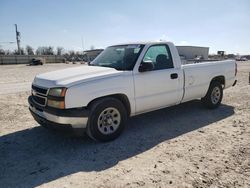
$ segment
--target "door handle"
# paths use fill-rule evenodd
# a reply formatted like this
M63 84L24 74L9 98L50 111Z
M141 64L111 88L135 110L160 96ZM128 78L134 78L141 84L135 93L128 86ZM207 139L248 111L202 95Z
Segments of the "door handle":
M171 76L171 79L177 79L178 78L178 74L177 73L173 73L169 76Z

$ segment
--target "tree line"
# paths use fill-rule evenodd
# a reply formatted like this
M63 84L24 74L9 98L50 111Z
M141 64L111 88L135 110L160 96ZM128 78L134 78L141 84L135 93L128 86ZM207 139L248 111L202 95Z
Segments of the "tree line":
M68 51L64 50L64 48L62 47L58 47L55 49L51 46L42 46L38 47L35 51L30 45L28 45L24 48L21 48L20 50L20 54L16 48L14 51L6 50L0 48L0 55L61 55L62 56L68 61L88 61L88 59L85 53L84 54L82 50L81 52L72 50ZM93 50L96 48L92 45L89 49Z
M35 51L31 46L27 45L25 48L21 48L20 51L20 55L63 55L68 53L72 53L73 52L68 52L66 53L63 48L64 47L58 47L54 50L55 49L51 46L44 46L38 47ZM0 55L19 55L19 53L17 49L13 51L8 50L0 49ZM75 51L74 53L76 53Z

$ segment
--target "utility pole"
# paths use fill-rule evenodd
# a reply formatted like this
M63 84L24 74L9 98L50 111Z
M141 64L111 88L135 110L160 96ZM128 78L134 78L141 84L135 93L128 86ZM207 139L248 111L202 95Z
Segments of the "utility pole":
M17 29L17 24L15 24L16 34L17 46L19 55L21 55L20 46L20 40L21 36L19 31Z

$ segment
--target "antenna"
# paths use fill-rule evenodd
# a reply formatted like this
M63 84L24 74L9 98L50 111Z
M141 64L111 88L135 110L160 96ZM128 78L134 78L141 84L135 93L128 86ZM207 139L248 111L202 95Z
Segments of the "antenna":
M17 45L19 55L21 55L20 46L20 42L21 34L17 29L17 24L15 24L16 35Z
M81 37L82 46L83 52L84 50L84 44L83 37Z

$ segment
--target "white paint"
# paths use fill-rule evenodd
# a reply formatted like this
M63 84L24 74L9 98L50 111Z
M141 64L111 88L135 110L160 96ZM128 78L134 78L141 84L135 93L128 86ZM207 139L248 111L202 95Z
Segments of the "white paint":
M235 61L231 61L207 62L195 64L181 65L181 61L177 50L173 43L167 42L147 42L136 63L133 71L118 71L111 68L90 66L86 67L78 67L46 73L36 76L33 83L36 85L49 88L56 87L68 87L65 99L66 108L73 108L86 106L94 99L105 96L115 94L122 94L126 95L130 103L131 109L131 115L134 115L154 110L181 103L182 102L204 97L208 89L210 83L213 78L217 76L224 76L226 81L225 88L231 87L235 79ZM138 72L139 66L148 48L155 44L167 44L170 49L174 63L174 68L170 69L146 72L142 73ZM178 79L171 79L170 76L173 73L178 73Z

